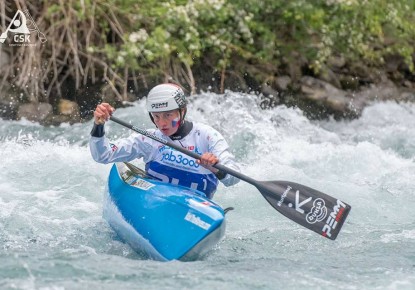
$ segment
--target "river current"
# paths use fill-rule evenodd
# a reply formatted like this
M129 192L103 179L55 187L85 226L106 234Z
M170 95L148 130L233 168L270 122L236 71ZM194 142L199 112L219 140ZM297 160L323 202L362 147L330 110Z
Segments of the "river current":
M0 120L0 289L415 289L415 220L411 210L415 203L415 104L375 103L366 108L359 119L348 121L309 121L299 109L281 106L265 111L259 108L256 96L229 92L223 95L205 93L191 98L188 116L190 120L206 123L219 130L225 136L244 174L260 180L287 180L303 184L345 201L353 207L336 241L328 240L300 226L278 213L252 185L242 182L228 189L221 184L213 200L225 207L232 206L236 209L227 214L227 229L225 237L203 260L192 262L160 262L142 259L117 237L102 217L103 194L110 166L95 163L89 153L88 140L92 122L54 127L43 127L25 120L17 121ZM114 115L139 127L152 128L143 102L139 101L127 108L117 109ZM130 135L130 131L110 122L106 126L107 135L111 140Z

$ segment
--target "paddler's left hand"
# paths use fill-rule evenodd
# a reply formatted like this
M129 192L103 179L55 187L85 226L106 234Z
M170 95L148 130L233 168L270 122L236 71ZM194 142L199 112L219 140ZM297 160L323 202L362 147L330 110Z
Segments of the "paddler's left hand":
M205 168L210 170L211 172L216 173L218 172L218 169L217 169L212 166L219 162L219 159L212 153L207 153L209 152L201 154L201 158L196 162Z

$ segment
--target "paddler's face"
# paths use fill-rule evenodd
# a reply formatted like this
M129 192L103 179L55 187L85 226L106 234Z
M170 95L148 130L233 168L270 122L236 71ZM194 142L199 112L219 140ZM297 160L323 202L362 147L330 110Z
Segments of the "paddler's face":
M169 136L170 136L176 133L178 129L180 122L180 117L179 110L171 110L173 111L159 112L155 112L151 113L153 117L155 123L158 128L164 135Z

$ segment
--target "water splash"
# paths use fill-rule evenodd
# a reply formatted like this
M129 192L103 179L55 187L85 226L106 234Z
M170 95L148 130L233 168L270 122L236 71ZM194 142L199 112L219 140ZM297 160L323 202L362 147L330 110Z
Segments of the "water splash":
M304 184L340 198L351 204L353 209L336 242L327 241L278 214L251 185L242 183L230 188L220 187L214 199L224 206L235 206L235 210L228 214L228 228L226 238L205 260L192 263L164 263L142 260L117 238L102 219L102 194L110 165L97 164L91 159L87 145L92 123L44 127L25 121L13 122L0 120L0 171L0 288L38 289L43 288L133 288L139 287L151 289L193 288L210 289L217 287L232 289L240 288L285 289L311 288L316 289L413 289L415 285L415 250L413 246L415 227L412 216L411 205L415 204L414 181L415 133L413 129L415 106L411 104L381 103L367 107L360 119L349 121L309 121L299 109L281 106L265 111L259 108L256 96L229 92L223 95L206 93L190 98L189 119L209 124L219 130L229 142L232 151L246 174L261 180L288 180ZM132 107L116 110L116 116L144 128L154 127L145 111L144 102L136 102ZM107 137L113 139L127 136L132 132L109 122L106 126Z

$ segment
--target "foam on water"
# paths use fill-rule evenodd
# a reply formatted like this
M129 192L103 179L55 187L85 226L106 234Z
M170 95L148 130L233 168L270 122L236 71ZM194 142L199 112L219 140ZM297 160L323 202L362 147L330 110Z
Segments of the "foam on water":
M281 106L265 111L259 109L255 96L229 92L224 95L206 93L192 98L188 115L191 120L208 123L224 134L245 174L261 180L289 180L303 184L344 200L352 206L352 211L337 240L333 242L297 225L276 212L251 185L242 182L231 188L220 187L215 197L216 203L237 208L228 214L227 236L205 260L189 263L174 262L162 263L142 259L117 238L102 218L102 195L110 165L96 164L90 156L87 144L91 123L44 128L26 121L13 122L0 120L0 262L0 289L83 289L87 288L116 289L210 289L214 288L237 289L300 289L415 289L415 224L411 208L415 203L415 133L413 127L415 120L415 106L411 104L381 103L368 107L361 118L351 121L309 121L300 110ZM131 107L117 110L116 116L140 127L152 127L143 102L137 102ZM132 133L116 124L107 123L107 136L114 139L126 136Z

